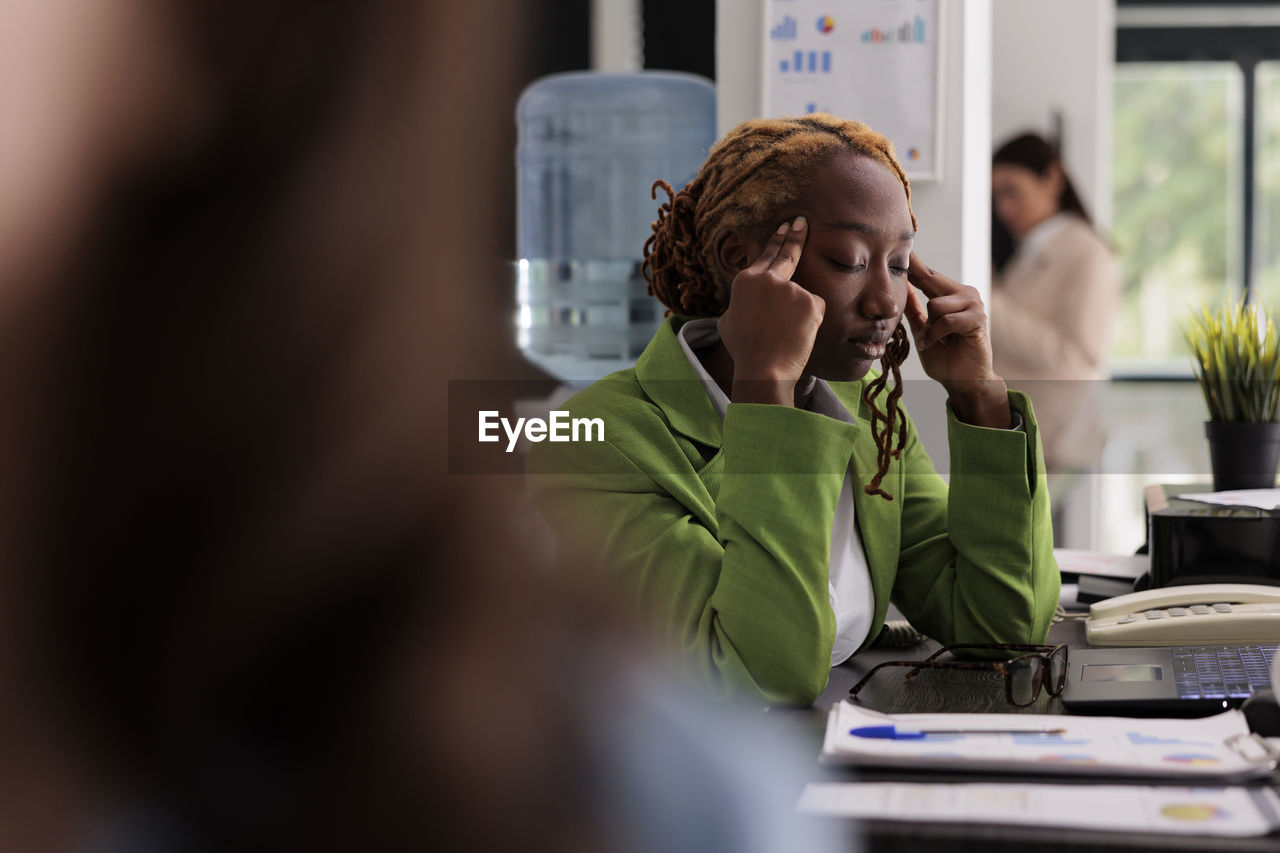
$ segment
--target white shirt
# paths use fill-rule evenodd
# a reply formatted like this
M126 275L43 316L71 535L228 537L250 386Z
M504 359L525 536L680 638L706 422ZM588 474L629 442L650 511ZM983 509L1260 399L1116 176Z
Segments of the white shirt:
M1010 269L1015 265L1019 267L1032 265L1040 253L1064 227L1068 225L1075 214L1063 211L1052 215L1031 228L1017 245L1014 255L1010 262Z
M847 468L835 510L831 538L828 584L829 601L836 620L836 633L831 655L831 665L835 666L849 658L864 642L869 632L873 616L874 598L864 548L855 526L852 472ZM694 349L709 347L720 341L715 317L690 320L679 331L677 337L685 354L701 381L719 415L723 418L730 401L702 365ZM854 419L824 381L816 380L806 408L811 411L857 425Z

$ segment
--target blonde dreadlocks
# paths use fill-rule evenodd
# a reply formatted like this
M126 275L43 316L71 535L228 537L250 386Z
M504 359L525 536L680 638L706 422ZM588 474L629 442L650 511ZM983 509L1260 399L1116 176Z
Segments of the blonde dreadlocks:
M678 192L661 179L652 186L651 195L656 200L659 187L667 193L645 243L642 270L651 294L675 313L701 317L720 316L728 306L731 280L721 272L714 255L714 236L724 227L760 237L776 227L776 211L798 200L811 167L837 153L849 151L864 155L888 167L902 182L910 210L910 185L887 139L861 123L818 113L801 118L763 119L744 122L711 148L710 155L694 180ZM892 460L900 456L906 437L906 421L899 411L901 388L900 366L910 351L904 327L899 323L881 361L882 372L865 387L863 399L870 409L872 434L877 447L877 472L864 491L893 500L880 486ZM893 382L882 413L876 404L892 374ZM918 224L911 211L912 228Z

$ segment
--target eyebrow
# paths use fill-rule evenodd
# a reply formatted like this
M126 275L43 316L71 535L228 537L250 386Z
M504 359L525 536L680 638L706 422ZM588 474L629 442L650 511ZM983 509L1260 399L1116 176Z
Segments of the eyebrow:
M825 230L849 230L875 237L883 235L882 230L865 223L853 221L849 222L836 222L820 223L819 227ZM897 238L896 242L902 243L914 241L915 232L911 231L904 231Z

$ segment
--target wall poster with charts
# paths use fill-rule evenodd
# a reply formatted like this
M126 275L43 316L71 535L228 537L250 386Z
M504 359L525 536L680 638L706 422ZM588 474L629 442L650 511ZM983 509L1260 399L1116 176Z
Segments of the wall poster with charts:
M864 122L890 138L909 178L940 180L941 86L940 4L947 0L765 0L762 104L764 116L800 115L823 111Z

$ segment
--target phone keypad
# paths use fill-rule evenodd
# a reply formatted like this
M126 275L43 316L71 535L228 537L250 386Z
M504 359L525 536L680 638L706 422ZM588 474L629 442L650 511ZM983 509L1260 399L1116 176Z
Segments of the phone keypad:
M1166 609L1155 609L1144 611L1140 614L1148 620L1154 620L1169 617L1183 617L1189 615L1203 615L1217 613L1227 614L1233 612L1232 605L1225 603L1217 603L1212 605L1197 604L1186 607L1173 607ZM1137 620L1139 614L1131 613L1117 620L1116 624L1127 624Z

